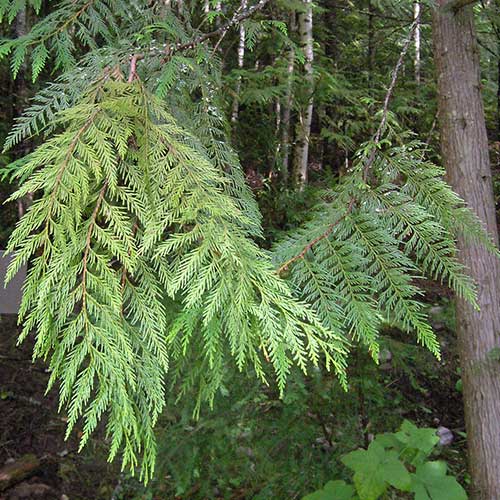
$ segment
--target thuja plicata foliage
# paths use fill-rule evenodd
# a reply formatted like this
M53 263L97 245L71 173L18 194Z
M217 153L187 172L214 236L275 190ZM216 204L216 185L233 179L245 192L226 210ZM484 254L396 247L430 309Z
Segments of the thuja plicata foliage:
M144 481L153 476L156 451L154 426L165 405L165 391L175 391L179 398L196 390L195 414L204 402L212 403L231 362L241 370L251 370L265 383L275 380L281 394L293 365L305 372L314 364L334 370L345 389L347 360L352 345L365 344L377 361L379 324L388 316L439 357L439 345L419 301L418 278L427 276L444 281L460 296L474 303L474 287L456 258L455 238L460 235L495 249L478 221L442 179L442 170L425 159L425 147L408 136L396 138L391 130L362 147L352 168L337 186L325 192L321 203L304 226L286 237L270 252L260 247L261 217L227 136L228 127L221 103L220 61L210 38L192 28L185 11L182 19L166 8L160 14L142 2L65 1L26 35L0 44L0 54L10 57L14 75L29 56L34 80L46 68L55 67L65 72L58 79L41 89L7 137L6 149L38 135L39 147L4 169L19 186L10 201L31 194L33 201L10 237L8 248L13 257L7 276L8 281L24 263L29 265L18 319L23 325L20 341L35 333L34 357L49 360L49 389L58 383L61 408L68 412L68 435L76 424L82 429L81 448L104 417L110 445L110 460L119 454L124 468L140 468ZM0 13L12 22L17 3L1 2ZM236 23L235 16L215 32L215 40ZM248 15L265 4L263 0L248 9Z

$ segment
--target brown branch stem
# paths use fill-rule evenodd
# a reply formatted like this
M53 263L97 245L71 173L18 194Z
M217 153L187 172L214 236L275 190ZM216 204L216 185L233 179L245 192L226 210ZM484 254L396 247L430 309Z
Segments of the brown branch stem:
M85 123L78 131L72 140L68 148L68 150L62 163L60 167L55 181L54 188L51 194L49 205L49 217L52 210L51 209L53 205L54 200L57 193L57 189L62 179L62 177L72 155L82 135L86 132L88 128L92 123L94 119L98 112L96 109L90 116L88 120Z
M298 260L303 259L308 252L318 243L322 240L326 238L333 232L334 228L348 216L352 212L356 199L351 197L346 212L334 222L328 226L327 230L323 233L311 241L303 248L301 252L290 259L286 262L277 270L277 274L280 275L289 268L289 266Z
M420 20L420 16L418 16L411 25L408 37L404 44L397 62L392 73L391 81L385 96L382 111L382 117L377 130L373 139L373 147L369 157L363 168L363 180L366 182L369 171L377 155L378 146L386 126L389 108L389 104L395 88L399 73L412 40L417 26Z
M191 49L211 38L221 35L237 24L250 17L256 12L262 10L269 1L270 0L259 0L259 2L253 6L241 12L241 5L240 7L229 21L217 29L199 36L189 42L182 44L178 44L174 46L174 52Z
M133 55L131 58L130 63L130 67L129 74L127 82L129 83L133 82L133 80L137 78L137 71L136 73L137 67L138 55Z

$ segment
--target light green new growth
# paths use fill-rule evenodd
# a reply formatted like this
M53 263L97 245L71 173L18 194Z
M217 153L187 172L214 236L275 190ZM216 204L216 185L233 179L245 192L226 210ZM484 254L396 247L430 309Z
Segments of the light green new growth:
M293 297L287 284L277 276L268 257L250 238L253 227L259 227L259 221L249 219L254 212L243 213L242 200L234 197L236 180L215 166L207 152L140 83L126 83L109 78L99 81L80 103L55 115L61 131L30 154L16 176L29 176L12 200L33 192L36 199L13 233L7 249L15 255L6 278L11 278L21 264L31 261L19 317L24 325L20 340L36 329L35 357L50 358L50 387L60 380L60 405L68 409L68 434L81 418L83 447L104 413L108 414L107 429L111 442L110 460L123 449L123 465L133 468L141 462L143 477L151 478L156 448L153 427L165 403L165 378L168 374L170 355L176 359L186 353L190 343L201 345L202 359L210 373L200 398L212 400L224 369L224 355L231 355L241 370L249 362L264 381L266 362L272 365L281 392L293 363L305 371L309 362L333 368L345 384L345 339L336 325L323 325L313 309Z

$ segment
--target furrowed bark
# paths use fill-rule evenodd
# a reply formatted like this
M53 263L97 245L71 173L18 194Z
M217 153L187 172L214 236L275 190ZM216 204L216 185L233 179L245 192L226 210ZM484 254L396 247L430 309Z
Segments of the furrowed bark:
M450 184L485 224L497 245L498 235L485 121L481 92L479 57L472 7L463 6L458 10L452 8L461 2L445 0L436 0L433 23L434 52L438 77L438 93L442 156ZM458 343L461 362L470 472L472 477L472 500L493 500L500 494L500 434L498 430L498 420L500 413L500 363L490 355L500 346L500 267L499 260L480 246L472 244L460 237L458 242L460 250L459 257L477 284L479 311L463 300L457 300L456 315Z

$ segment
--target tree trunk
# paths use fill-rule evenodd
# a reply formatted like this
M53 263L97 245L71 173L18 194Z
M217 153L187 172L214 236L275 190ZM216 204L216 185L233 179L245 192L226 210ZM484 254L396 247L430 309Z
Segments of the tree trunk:
M215 7L215 11L219 13L223 12L222 11L222 5L220 0L216 2ZM221 17L222 16L218 15L215 20L216 28L219 28L221 24Z
M184 0L176 0L177 12L178 16L183 17L184 17Z
M281 141L283 154L283 158L281 171L284 182L286 183L288 179L290 151L290 133L291 113L293 101L293 77L295 62L295 51L292 46L289 51L287 73L287 88L283 111L282 128L282 136ZM296 27L295 18L295 13L292 11L290 22L290 33L294 32Z
M336 74L337 70L339 55L339 41L338 24L339 26L338 0L326 0L323 5L324 11L324 22L328 28L328 34L324 46L325 55L328 59L328 68L332 74ZM338 172L342 163L341 156L342 152L338 147L337 142L325 137L322 140L323 162L325 166L329 166L333 172ZM329 129L331 125L330 121L335 119L337 113L336 102L325 104L324 123L320 123L320 131L323 126Z
M244 65L245 50L246 36L246 31L243 22L239 27L239 37L238 52L237 57L238 69L242 69ZM241 76L238 76L235 92L235 96L233 102L231 118L231 122L236 123L238 119L239 109L239 96L241 89ZM247 7L247 0L242 0L240 8L243 12Z
M497 118L496 116L497 124L497 131L496 129L497 135L496 140L500 142L500 37L497 33L497 97Z
M17 74L14 84L14 92L15 96L14 109L15 117L20 117L28 101L29 95L27 81L28 75L26 63L23 62ZM18 13L15 20L14 27L15 37L20 38L28 33L28 22L26 9L22 8ZM18 215L19 219L23 216L26 210L30 205L32 201L32 194L28 194L21 199L17 200ZM27 140L16 147L15 155L20 158L25 156L30 152L31 146L31 141Z
M308 176L308 165L309 147L311 126L313 110L313 88L314 84L313 69L313 27L312 0L303 0L305 10L298 15L298 24L301 46L303 50L305 58L304 71L305 91L307 95L307 103L305 109L300 114L297 134L296 147L294 158L295 164L294 172L296 181L301 190L307 184Z
M498 239L488 146L481 92L479 59L472 7L468 6L455 11L448 8L451 0L436 0L433 23L434 51L438 77L438 93L442 156L450 184L459 193L485 224L497 244ZM457 333L462 372L470 473L473 485L472 498L478 500L491 500L499 498L500 490L500 433L498 427L500 411L500 362L494 358L492 350L500 347L500 267L498 259L483 248L459 238L460 258L478 285L478 302L480 311L462 300L457 300Z
M420 13L421 9L420 0L416 0L414 4L414 18L417 23L415 30L414 40L415 52L414 61L415 77L415 81L418 86L421 82L421 34L420 17Z
M368 0L368 31L367 36L368 36L367 59L368 81L369 88L372 88L373 82L373 71L375 58L374 35L374 8L371 0Z

